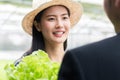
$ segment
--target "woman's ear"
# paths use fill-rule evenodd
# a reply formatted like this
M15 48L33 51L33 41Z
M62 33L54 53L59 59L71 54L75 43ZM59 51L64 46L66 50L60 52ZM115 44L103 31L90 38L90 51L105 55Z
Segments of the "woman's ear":
M34 25L39 32L41 31L40 28L39 22L38 24L37 21L34 21Z

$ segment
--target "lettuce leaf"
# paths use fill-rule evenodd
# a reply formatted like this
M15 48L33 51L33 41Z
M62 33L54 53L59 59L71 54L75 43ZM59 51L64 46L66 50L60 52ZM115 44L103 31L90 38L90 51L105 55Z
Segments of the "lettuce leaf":
M5 69L7 76L9 80L57 80L57 76L60 65L59 63L51 61L48 56L48 54L41 50L37 50L39 51L34 51L31 55L24 57L20 63L16 66L13 64L7 64L4 69Z

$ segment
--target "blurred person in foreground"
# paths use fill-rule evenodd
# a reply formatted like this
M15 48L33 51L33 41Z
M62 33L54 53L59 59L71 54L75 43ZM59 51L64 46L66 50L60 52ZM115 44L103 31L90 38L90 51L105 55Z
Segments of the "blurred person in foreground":
M114 36L97 42L80 47L67 51L67 52L64 57L63 60L59 73L58 78L58 80L120 80L120 0L104 0L104 8L107 15L114 26L115 30L117 34L117 35Z

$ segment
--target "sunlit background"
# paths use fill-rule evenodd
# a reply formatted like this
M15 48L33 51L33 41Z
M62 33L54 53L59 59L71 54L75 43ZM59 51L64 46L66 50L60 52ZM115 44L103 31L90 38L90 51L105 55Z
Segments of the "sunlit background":
M0 0L0 59L10 59L15 60L20 57L23 53L29 49L31 45L31 36L24 32L23 28L22 30L21 22L24 16L32 9L31 6L32 0ZM77 1L82 3L84 10L84 12L82 17L79 23L73 28L71 30L68 41L68 49L74 48L78 46L80 46L93 42L98 41L105 38L112 36L115 34L113 26L108 19L105 13L102 4L103 6L103 0L77 0Z

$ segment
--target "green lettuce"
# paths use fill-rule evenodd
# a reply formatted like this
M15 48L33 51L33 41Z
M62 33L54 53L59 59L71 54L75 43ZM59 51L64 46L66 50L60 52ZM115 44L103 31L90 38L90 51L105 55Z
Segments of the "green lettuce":
M20 63L16 66L13 64L7 64L4 69L5 69L7 76L9 80L57 80L57 76L60 65L59 63L51 61L48 56L48 54L41 50L37 50L39 51L34 51L31 55L24 57Z

